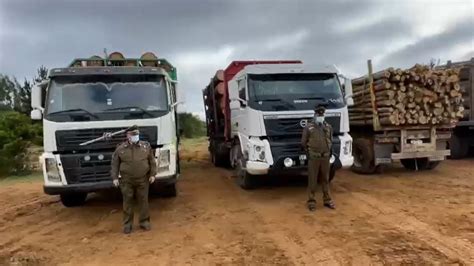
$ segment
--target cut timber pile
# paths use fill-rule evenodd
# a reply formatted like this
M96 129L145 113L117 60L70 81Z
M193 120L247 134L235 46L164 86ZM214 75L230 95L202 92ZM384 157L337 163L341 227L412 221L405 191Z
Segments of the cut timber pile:
M225 86L223 80L224 82L224 71L222 70L218 70L214 76L213 79L216 81L215 92L218 100L219 110L222 115L225 115Z
M369 77L365 76L352 80L354 105L349 110L351 124L356 125L372 124L374 114L378 119L381 126L416 125L428 125L449 124L457 122L464 115L463 94L459 82L459 69L435 70L423 65L416 65L412 68L404 70L400 69L389 68L373 74L373 95L370 91Z

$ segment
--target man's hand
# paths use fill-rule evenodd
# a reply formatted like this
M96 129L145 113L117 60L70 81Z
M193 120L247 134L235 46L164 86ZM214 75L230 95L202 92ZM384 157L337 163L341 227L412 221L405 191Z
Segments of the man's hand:
M155 177L154 176L150 176L149 179L149 183L151 184L155 182Z
M119 179L115 179L114 178L113 183L115 187L119 187L120 181L119 183Z

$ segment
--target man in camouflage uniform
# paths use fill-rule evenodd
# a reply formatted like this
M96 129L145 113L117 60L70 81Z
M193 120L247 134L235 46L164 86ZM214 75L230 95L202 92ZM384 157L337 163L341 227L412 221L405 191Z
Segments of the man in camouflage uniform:
M308 122L303 131L301 143L302 147L306 152L308 156L308 197L307 206L310 211L314 211L316 207L315 195L318 178L322 186L324 206L331 209L335 209L335 205L332 201L329 191L330 158L332 154L332 128L324 119L325 107L319 104L315 109L315 116L313 120Z
M157 168L155 159L151 145L145 141L139 141L139 131L136 129L131 129L127 131L127 140L118 146L115 151L112 158L112 168L111 173L115 187L120 186L123 198L123 232L127 234L131 233L134 215L133 206L133 200L135 196L138 205L139 215L139 227L146 231L150 230L150 222L148 206L148 200L149 184L154 182ZM119 172L121 177L119 183Z

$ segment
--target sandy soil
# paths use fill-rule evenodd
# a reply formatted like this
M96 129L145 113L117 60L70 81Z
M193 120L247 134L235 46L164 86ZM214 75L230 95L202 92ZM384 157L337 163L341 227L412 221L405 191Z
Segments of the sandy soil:
M449 264L474 265L474 160L447 161L434 170L426 172L408 172L398 166L386 170L383 175L363 176L346 171L339 171L332 185L332 194L338 208L334 211L323 209L320 200L316 213L310 213L305 209L306 191L304 178L285 178L265 180L259 189L244 192L236 184L231 171L212 167L207 158L206 144L202 143L186 148L183 153L183 173L179 183L179 197L171 199L153 198L150 202L153 230L147 233L137 229L130 235L121 234L121 203L119 198L104 194L90 196L86 205L78 208L64 208L58 198L42 194L42 180L23 182L5 182L0 184L0 265L217 265L306 265L323 264L327 265L432 264Z

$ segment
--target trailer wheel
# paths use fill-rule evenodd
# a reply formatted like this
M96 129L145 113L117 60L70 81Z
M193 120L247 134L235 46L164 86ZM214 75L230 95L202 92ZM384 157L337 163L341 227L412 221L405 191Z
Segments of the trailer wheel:
M66 194L62 194L60 195L60 199L62 203L65 207L75 207L84 205L85 202L87 197L87 193L68 193Z
M451 153L450 159L461 159L467 156L469 151L469 146L467 142L463 141L463 138L454 134L453 134L449 142L449 146Z
M376 172L377 168L375 164L375 160L374 155L373 146L372 142L368 139L363 138L359 138L354 140L353 144L353 148L354 162L351 168L354 172L361 174L373 174Z
M236 175L238 178L238 183L241 188L245 190L250 190L255 188L255 177L247 172L245 168L246 166L245 167L246 162L244 157L240 148L239 148L237 152L237 156L235 168Z
M410 159L402 159L400 160L402 165L407 169L410 170L425 170L429 169L429 163L428 158L414 158Z

